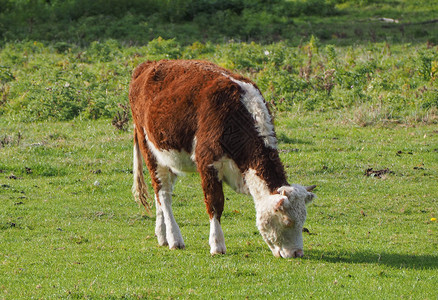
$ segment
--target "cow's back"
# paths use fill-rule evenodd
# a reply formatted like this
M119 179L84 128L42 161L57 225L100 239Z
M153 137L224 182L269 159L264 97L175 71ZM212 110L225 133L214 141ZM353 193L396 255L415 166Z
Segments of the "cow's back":
M135 124L143 128L147 133L147 138L160 149L167 150L171 149L184 150L190 153L192 149L195 133L199 134L198 138L211 140L219 137L223 133L212 129L223 129L224 116L236 109L240 102L240 88L230 77L246 80L241 76L234 74L211 63L200 61L187 61L183 60L169 61L164 60L156 62L146 62L138 66L133 73L130 88L130 101ZM202 126L209 126L209 133L202 133Z

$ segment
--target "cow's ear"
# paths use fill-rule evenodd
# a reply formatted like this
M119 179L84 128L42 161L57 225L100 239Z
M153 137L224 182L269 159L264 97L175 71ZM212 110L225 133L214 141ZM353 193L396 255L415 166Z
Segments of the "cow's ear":
M306 186L305 188L308 192L312 192L316 187L316 185L312 185L310 186Z
M294 188L290 186L283 186L279 188L278 187L277 192L280 194L284 196L289 197L289 196L292 192Z
M276 212L280 211L284 211L284 207L285 201L287 201L288 200L286 196L280 196L276 202L274 206L274 211Z
M311 203L316 196L314 193L308 192L308 195L306 195L305 200L305 204L307 205Z

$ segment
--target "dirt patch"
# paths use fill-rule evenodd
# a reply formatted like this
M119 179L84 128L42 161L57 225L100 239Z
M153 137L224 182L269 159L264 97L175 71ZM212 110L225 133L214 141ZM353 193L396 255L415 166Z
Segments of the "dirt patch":
M303 226L302 232L307 234L310 235L316 235L318 234L311 232L313 233L310 232L308 228L304 227Z
M401 151L397 151L396 156L400 156L404 154L414 155L413 154L413 152L412 151L406 152L404 152L400 150Z
M365 176L370 177L374 177L381 178L383 175L388 174L394 174L394 172L389 170L390 169L386 168L381 170L373 170L373 168L368 168L365 172Z
M298 152L300 151L299 149L295 148L291 149L280 149L279 152L282 153Z

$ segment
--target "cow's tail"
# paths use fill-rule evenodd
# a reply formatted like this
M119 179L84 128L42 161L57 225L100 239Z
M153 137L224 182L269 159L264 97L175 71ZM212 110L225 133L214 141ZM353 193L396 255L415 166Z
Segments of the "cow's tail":
M150 197L144 178L143 173L143 161L140 149L137 130L134 125L134 136L133 159L133 181L132 192L137 203L144 206L148 215L151 215L151 209L148 200Z

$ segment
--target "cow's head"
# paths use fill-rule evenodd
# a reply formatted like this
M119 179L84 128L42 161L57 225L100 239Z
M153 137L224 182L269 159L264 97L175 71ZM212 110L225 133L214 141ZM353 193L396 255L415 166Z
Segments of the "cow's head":
M316 196L311 192L316 186L305 187L299 185L285 186L278 189L278 194L271 194L262 209L258 210L257 215L257 226L261 234L275 256L284 258L299 257L303 257L303 239L302 232L304 223L306 219L306 205L310 203Z

